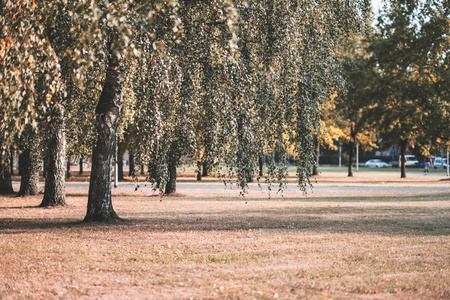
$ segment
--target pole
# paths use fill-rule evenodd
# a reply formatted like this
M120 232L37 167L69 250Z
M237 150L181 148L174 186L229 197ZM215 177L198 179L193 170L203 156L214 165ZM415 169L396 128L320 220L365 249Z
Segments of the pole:
M447 165L447 170L446 175L449 176L450 176L449 172L450 164L449 156L449 152L447 149L447 161L446 159Z
M356 148L356 170L358 173L359 169L359 146L357 143Z
M114 155L115 159L114 168L114 187L117 188L118 186L118 165L117 161L118 157L117 152L118 151L117 146L117 135L114 140Z
M341 151L342 153L341 148L341 138L339 138L339 168L341 168L341 160L342 162L341 157Z

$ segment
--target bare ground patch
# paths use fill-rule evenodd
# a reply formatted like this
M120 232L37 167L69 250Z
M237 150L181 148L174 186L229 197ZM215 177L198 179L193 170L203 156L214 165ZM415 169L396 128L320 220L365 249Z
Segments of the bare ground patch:
M86 198L81 190L68 198L68 207L46 209L36 208L42 196L25 198L0 197L0 299L212 299L346 299L450 299L450 193L389 194L369 195L360 194L326 195L312 197L296 197L269 199L254 192L244 201L221 191L208 191L200 197L195 191L182 191L183 197L150 197L144 194L132 196L115 196L113 203L118 214L127 220L121 224L81 224L86 208Z

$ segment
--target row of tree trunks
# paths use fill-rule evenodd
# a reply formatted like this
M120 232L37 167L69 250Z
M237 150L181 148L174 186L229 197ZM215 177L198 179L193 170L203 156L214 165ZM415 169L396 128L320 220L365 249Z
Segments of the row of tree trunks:
M70 158L68 156L67 161L66 174L66 178L70 178L71 176L71 169L70 171L71 166L70 162ZM84 158L83 157L79 159L79 174L80 176L83 175L84 161L83 163ZM45 178L45 175L44 176Z
M197 181L201 181L203 176L208 176L208 169L207 167L208 165L205 161L202 165L202 162L198 161L200 162L197 162L197 170L198 168L197 175ZM264 156L260 156L258 160L259 166L259 176L262 177L263 175ZM254 180L250 177L248 179L249 181L247 182L251 182Z
M46 171L44 197L40 205L42 207L61 205L66 205L65 182L65 133L64 110L63 105L58 102L54 105L50 121L47 125L50 134L46 142L47 147L46 160ZM70 161L67 158L67 167L69 168ZM70 173L70 168L67 172ZM54 97L58 97L56 94Z
M209 172L208 168L209 164L207 162L203 162L199 161L198 163L197 161L197 170L198 168L197 177L197 181L201 181L202 179L202 177L206 177L209 176Z
M87 213L84 220L86 222L108 222L120 219L115 212L112 205L111 196L111 179L114 142L123 102L124 60L116 54L114 50L117 42L117 37L115 33L110 33L109 50L109 59L102 91L96 110L97 125L96 123L97 139L93 149L92 160L92 165L88 196Z

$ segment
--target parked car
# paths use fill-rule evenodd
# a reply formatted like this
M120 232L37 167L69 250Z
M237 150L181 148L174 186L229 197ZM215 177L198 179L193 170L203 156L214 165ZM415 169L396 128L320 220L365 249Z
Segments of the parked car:
M405 166L408 167L416 163L417 161L418 163L418 160L415 155L405 155ZM401 166L401 156L399 156L399 166Z
M445 159L441 157L432 157L433 163L433 167L436 169L446 169L447 167L446 159Z
M368 161L363 165L366 167L389 167L389 165L385 162L379 159L372 159Z
M388 164L392 167L396 168L399 167L399 162L397 161L390 161Z
M359 162L358 165L360 167L364 167L365 165L365 163L361 162ZM356 167L356 163L351 164L354 166L352 167Z
M411 165L407 165L406 167L411 168L425 168L425 163L423 162L417 162Z

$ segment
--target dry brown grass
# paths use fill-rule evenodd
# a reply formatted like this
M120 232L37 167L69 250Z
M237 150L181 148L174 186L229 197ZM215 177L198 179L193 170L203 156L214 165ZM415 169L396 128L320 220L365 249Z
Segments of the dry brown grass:
M450 299L450 193L417 194L379 193L374 196L351 193L338 195L319 194L306 198L293 193L283 200L279 198L268 199L256 191L250 193L247 204L230 191L204 190L191 190L179 191L186 197L148 197L143 189L135 195L129 190L115 190L114 206L126 222L109 225L82 224L86 205L85 189L71 189L67 207L47 209L36 208L42 197L18 198L0 197L0 299L207 299L320 299L324 298L343 299Z

